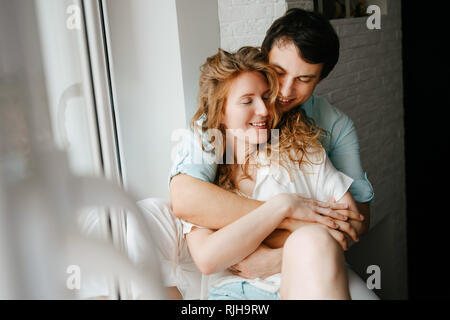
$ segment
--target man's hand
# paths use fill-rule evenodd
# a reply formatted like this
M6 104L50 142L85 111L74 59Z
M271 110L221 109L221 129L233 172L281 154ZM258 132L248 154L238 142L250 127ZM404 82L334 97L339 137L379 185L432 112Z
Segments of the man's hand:
M287 217L307 222L317 222L337 230L338 226L334 221L335 220L346 221L353 212L348 210L348 205L344 203L326 202L316 200L304 197L296 193L286 193L282 194L279 194L268 201L274 201L287 208Z
M281 272L282 248L278 249L272 249L262 243L255 251L239 263L234 265L227 270L234 274L240 276L244 278L251 279L257 278L264 279L270 276Z
M364 235L368 231L370 220L370 209L368 204L355 203L356 205L351 212L351 215L348 216L349 220L345 222L335 220L335 222L339 227L334 229L342 231L346 237L348 246L350 245L351 240L358 242L360 236ZM335 199L331 199L330 202L336 202Z

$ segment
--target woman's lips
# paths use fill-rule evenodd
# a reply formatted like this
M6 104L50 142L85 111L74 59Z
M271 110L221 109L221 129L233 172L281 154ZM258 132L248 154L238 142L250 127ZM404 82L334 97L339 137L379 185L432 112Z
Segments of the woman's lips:
M251 126L258 129L266 129L270 126L268 126L268 121L261 121L259 122L254 122L250 123Z

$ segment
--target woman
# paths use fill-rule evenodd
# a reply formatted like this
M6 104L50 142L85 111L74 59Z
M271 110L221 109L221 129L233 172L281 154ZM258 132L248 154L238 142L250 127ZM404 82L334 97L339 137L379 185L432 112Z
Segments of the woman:
M337 171L329 161L318 139L322 132L311 124L299 114L280 123L274 106L278 87L276 73L264 61L262 54L257 48L245 47L232 54L220 50L203 65L200 81L199 108L193 120L194 131L201 135L200 141L214 142L216 156L220 154L225 164L220 164L217 182L219 186L256 199L266 201L264 205L231 224L217 231L183 222L183 229L192 258L202 273L211 275L208 281L209 299L350 299L348 275L342 250L325 228L339 228L330 217L345 219L327 208L321 210L322 215L313 213L305 214L303 210L298 210L303 196L323 201L334 199L350 212L357 212L352 196L348 192L352 179ZM265 279L245 279L232 274L227 269L251 254L276 228L282 227L291 218L304 221L285 243L281 275L277 274ZM279 143L269 142L270 128L280 127ZM222 139L216 135L218 130L222 133Z

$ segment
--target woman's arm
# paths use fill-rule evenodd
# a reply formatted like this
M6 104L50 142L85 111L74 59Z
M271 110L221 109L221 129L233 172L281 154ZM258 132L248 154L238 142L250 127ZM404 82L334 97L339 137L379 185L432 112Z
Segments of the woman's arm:
M215 232L209 229L204 229L198 228L186 235L187 241L191 255L197 266L203 274L211 274L227 268L241 261L255 250L260 244L281 222L284 218L290 214L290 206L285 204L281 197L274 197L250 213L225 227Z
M280 224L276 230L272 232L269 236L265 238L264 243L269 247L263 248L259 247L259 249L231 267L230 271L234 274L247 278L253 278L258 277L262 278L276 273L281 272L281 263L275 263L268 267L266 265L264 272L254 267L264 264L270 255L272 261L281 262L281 252L285 242L292 232L301 227L312 224L311 222L306 222L290 218L285 218ZM343 250L348 250L352 236L354 240L357 240L356 230L354 229L353 224L359 224L360 215L357 211L349 211L356 208L351 205L353 201L348 191L340 201L352 207L345 211L349 222L342 223L343 221L337 220L333 221L339 226L339 230L333 229L320 224L323 227L327 229L330 234L339 244ZM260 273L255 274L256 271Z
M215 232L208 229L197 229L187 235L187 242L193 258L198 267L203 273L208 274L216 272L227 268L242 260L257 249L260 244L272 231L276 229L285 218L290 217L296 219L314 222L318 222L331 228L338 228L332 218L326 216L330 210L321 209L324 215L318 214L312 210L306 210L310 205L317 205L318 202L311 202L305 201L305 198L298 194L278 194L250 213L229 225Z
M358 241L360 236L367 232L369 226L368 221L365 215L359 213L358 208L358 204L353 199L351 193L347 191L341 199L336 203L341 203L348 206L348 210L345 211L345 215L349 218L346 222L336 219L334 221L338 226L337 230L329 228L328 229L330 233L341 246L344 250L348 249L351 240ZM292 232L301 227L306 225L310 225L312 223L289 218L283 220L278 229L271 233L264 241L265 244L274 249L283 247L284 243Z

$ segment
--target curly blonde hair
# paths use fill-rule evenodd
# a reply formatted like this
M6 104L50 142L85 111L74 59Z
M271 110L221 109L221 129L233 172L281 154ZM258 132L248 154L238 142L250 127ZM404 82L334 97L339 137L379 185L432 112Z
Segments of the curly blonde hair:
M225 158L226 143L225 136L225 128L221 123L225 110L226 100L232 81L243 72L257 72L263 75L269 85L269 95L267 106L272 116L272 122L271 129L280 129L279 137L277 146L273 146L267 140L267 150L270 154L276 147L280 156L282 166L286 167L288 160L298 163L299 167L305 163L311 163L308 154L321 150L319 138L324 132L317 127L303 114L297 110L292 110L282 115L275 107L279 87L277 74L273 68L267 63L266 58L259 48L246 46L233 53L220 49L218 53L208 58L201 68L201 74L199 84L198 104L199 108L191 121L192 130L200 135L206 134L208 129L218 129L223 134L219 149L214 150L216 154L216 159ZM243 174L237 182L232 181L231 174L235 166L221 162L218 167L218 171L215 182L224 189L235 190L239 181L248 178L252 179L248 174L248 170L250 154L246 154L244 164L240 164ZM210 142L214 142L215 137L207 137ZM204 121L199 121L202 117Z

